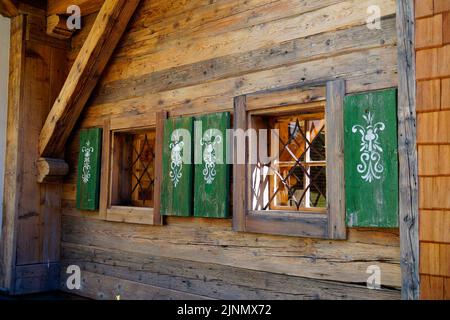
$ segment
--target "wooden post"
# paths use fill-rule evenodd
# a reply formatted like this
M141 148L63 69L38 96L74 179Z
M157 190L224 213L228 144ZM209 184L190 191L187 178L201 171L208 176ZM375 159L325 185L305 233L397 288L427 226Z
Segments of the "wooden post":
M328 135L327 150L326 158L328 163L333 164L333 170L327 170L327 182L328 186L327 195L329 216L328 225L328 229L329 237L333 239L346 239L346 225L344 213L346 209L345 200L344 154L344 107L343 103L346 91L346 85L344 80L335 80L327 83L327 109L326 113L327 117L326 122L328 126L327 131L333 133Z
M419 232L418 177L418 167L416 143L416 105L415 46L415 36L414 1L408 0L397 0L397 23L398 45L398 73L399 77L398 104L398 131L399 153L399 194L400 234L402 285L402 298L406 300L419 299L420 295L419 260Z
M245 222L247 206L246 201L246 165L235 163L233 166L233 174L234 178L233 185L233 230L239 232L244 232L246 228L246 223ZM246 115L246 96L240 96L235 98L234 103L234 129L236 130L240 129L247 130ZM235 143L234 143L233 151L234 161L236 161L238 152L242 152L242 150L238 150L239 146Z
M9 81L7 133L8 143L6 150L5 168L4 215L0 245L0 287L9 290L14 282L15 271L16 251L17 234L16 230L17 220L17 213L19 208L20 188L22 181L21 168L23 153L21 152L22 144L22 140L20 132L22 113L22 101L25 64L25 42L26 18L23 14L12 19L11 24L10 74Z
M168 111L158 111L156 119L156 134L155 149L156 153L155 160L155 179L154 200L153 223L155 225L163 225L163 218L160 211L161 209L161 187L163 170L162 170L164 134L164 123L168 116Z

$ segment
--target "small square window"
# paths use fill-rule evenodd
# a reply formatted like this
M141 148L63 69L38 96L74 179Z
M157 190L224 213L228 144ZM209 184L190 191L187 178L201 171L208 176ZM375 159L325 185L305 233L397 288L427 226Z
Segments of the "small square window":
M233 229L238 231L317 238L346 239L345 212L345 194L343 152L343 101L345 94L345 81L337 80L323 85L276 90L245 95L235 98L235 129L242 130L247 138L245 145L242 139L234 145L235 158L245 154L246 164L236 162L234 166L234 180ZM268 141L261 139L261 132L270 132ZM268 155L260 154L262 150L268 150Z
M253 210L275 210L298 211L309 211L324 212L327 206L326 195L326 142L324 106L319 106L316 113L297 113L281 116L259 116L258 123L266 123L266 129L278 130L278 143L279 147L277 159L265 165L261 165L256 169L272 173L268 178L268 183L263 185L264 190L254 190ZM272 143L268 145L269 154L274 154L273 150L270 150Z
M160 183L162 155L162 138L164 121L167 117L167 113L162 111L154 118L134 118L106 120L103 133L102 179L100 197L100 213L103 218L109 221L142 224L162 224L162 219L159 213L160 197ZM135 128L129 128L132 124Z
M155 129L130 132L119 132L113 133L113 141L112 176L113 186L112 184L111 206L124 206L148 208L153 208L154 203L155 165Z

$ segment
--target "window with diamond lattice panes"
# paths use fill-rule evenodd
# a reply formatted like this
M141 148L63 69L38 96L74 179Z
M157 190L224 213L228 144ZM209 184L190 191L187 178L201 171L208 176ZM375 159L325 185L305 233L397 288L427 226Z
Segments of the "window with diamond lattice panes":
M152 208L154 204L155 159L155 130L145 130L147 131L125 132L120 132L114 133L113 159L112 176L113 181L112 186L112 194L111 205L116 206L124 206Z
M147 132L145 133L136 134L133 139L133 152L131 170L131 201L133 206L144 207L153 207L154 187L155 176L154 173L154 161L155 157L154 148L155 137L154 132Z
M243 154L248 161L244 164L236 163L233 169L233 229L237 231L279 235L299 236L312 238L345 239L347 235L345 221L345 199L343 140L343 103L345 95L345 80L338 79L321 84L306 86L295 86L258 92L235 97L234 102L235 129L245 133L245 139L236 139L233 150L236 155Z
M275 129L275 135L271 137L278 139L278 157L274 160L267 164L257 163L253 177L253 210L313 211L322 212L326 209L326 130L324 113L315 113L311 114L297 114L275 117L264 117L256 122L265 123L271 129ZM276 154L271 150L271 155ZM270 148L274 143L270 143Z

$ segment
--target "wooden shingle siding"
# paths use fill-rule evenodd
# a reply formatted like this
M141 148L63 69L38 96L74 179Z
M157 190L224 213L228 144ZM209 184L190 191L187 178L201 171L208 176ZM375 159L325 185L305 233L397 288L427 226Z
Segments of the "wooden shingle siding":
M450 199L448 193L450 189L450 125L450 115L449 111L450 101L450 47L449 43L450 33L449 23L450 1L446 0L416 0L416 30L418 42L416 47L417 59L417 72L418 126L417 130L419 162L420 242L421 299L450 299Z
M121 120L135 117L143 120L161 110L167 110L170 118L196 116L213 113L233 111L234 97L264 90L294 85L328 81L337 78L346 79L347 93L352 93L397 87L397 62L395 0L357 1L330 0L310 1L282 0L245 0L194 0L190 1L142 0L130 25L79 122L79 128L102 126L105 119ZM74 209L76 172L70 172L65 181L63 196L63 247L111 252L118 261L129 255L135 271L148 259L172 266L193 266L197 275L207 275L208 281L195 280L196 274L184 274L189 268L170 267L165 275L154 277L160 271L146 269L138 274L146 285L213 298L359 298L398 298L401 284L399 238L397 230L371 230L349 229L347 241L326 241L233 232L230 220L183 217L165 217L165 226L142 226L103 222L95 215ZM117 266L104 266L107 282L123 280L126 288L132 288L128 282L142 282L134 273ZM383 283L388 289L378 292L365 288L367 267L375 264L381 266ZM381 30L371 30L366 27L367 6L380 5L383 14ZM77 165L79 131L75 131L67 148L67 160L71 169ZM94 269L102 263L83 263L90 274L89 283L94 283L102 272ZM63 261L87 261L84 253L64 255ZM75 53L86 31L82 30L72 40ZM225 283L227 290L217 290L221 283ZM107 285L105 291L114 292L114 286ZM145 291L141 294L151 297L152 291ZM244 285L237 280L250 278ZM96 296L95 290L89 292L88 296Z

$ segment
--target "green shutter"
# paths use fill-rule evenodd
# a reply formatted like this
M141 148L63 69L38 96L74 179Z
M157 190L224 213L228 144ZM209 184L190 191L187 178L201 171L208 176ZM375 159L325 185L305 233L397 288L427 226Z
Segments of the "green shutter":
M195 155L197 158L195 168L194 213L195 217L220 218L227 218L229 214L229 166L227 163L227 151L226 138L227 130L230 126L230 113L216 113L196 118L195 127Z
M345 162L347 221L348 227L376 227L391 228L398 227L398 167L397 132L397 91L393 89L352 95L345 97L344 115L345 121Z
M194 169L193 160L193 125L194 121L191 116L190 118L172 118L165 121L164 132L163 155L163 173L161 189L161 214L167 216L192 216L193 186ZM180 163L180 158L188 155L190 160L189 163L184 162ZM189 133L189 138L182 133Z
M96 128L80 131L80 138L79 157L78 166L77 193L76 203L79 210L88 210L93 211L98 210L99 204L100 175L101 157L102 129Z

